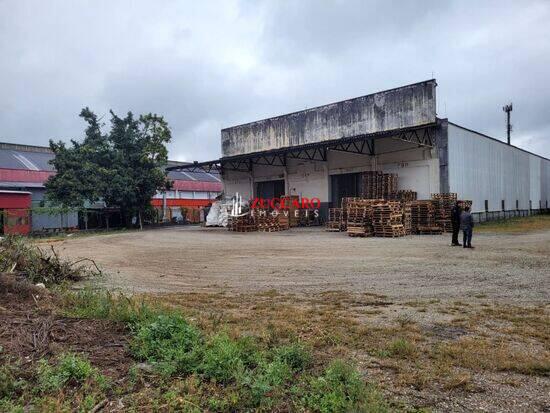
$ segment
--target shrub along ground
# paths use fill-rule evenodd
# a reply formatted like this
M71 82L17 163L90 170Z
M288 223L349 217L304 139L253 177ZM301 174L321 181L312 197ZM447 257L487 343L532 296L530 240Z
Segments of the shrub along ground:
M46 354L32 363L0 353L3 363L0 372L0 411L96 411L100 409L132 411L295 411L328 412L384 412L394 410L374 386L367 384L356 369L345 361L336 359L328 362L317 362L310 348L299 340L289 339L274 343L266 343L250 335L233 335L221 326L216 332L205 331L177 311L148 304L138 299L87 289L79 291L67 291L56 294L56 316L66 319L104 319L124 324L127 332L127 351L135 361L124 377L115 379L102 374L85 353L66 351L50 357ZM120 405L113 405L115 399Z

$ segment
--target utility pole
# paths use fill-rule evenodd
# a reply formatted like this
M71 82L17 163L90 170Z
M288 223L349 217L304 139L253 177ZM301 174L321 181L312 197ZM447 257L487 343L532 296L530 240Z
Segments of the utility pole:
M510 114L513 109L512 103L503 107L503 111L506 112L507 118L507 142L509 146L511 143L511 136L512 126L510 122L511 114Z

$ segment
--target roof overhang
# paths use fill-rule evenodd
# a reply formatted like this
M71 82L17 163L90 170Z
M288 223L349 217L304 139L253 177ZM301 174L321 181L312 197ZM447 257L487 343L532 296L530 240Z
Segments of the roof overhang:
M252 165L286 166L287 159L327 162L327 151L338 151L373 156L378 155L375 145L376 139L389 138L412 144L416 147L433 147L435 143L435 133L437 122L419 126L361 135L276 149L226 157L210 161L192 163L170 167L166 170L183 170L191 172L203 171L207 172L216 171L220 173L224 170L230 170L248 172L252 170Z

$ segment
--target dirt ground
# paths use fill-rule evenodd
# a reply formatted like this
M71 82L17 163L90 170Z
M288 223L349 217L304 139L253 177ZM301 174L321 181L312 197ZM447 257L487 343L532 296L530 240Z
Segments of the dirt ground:
M351 238L342 233L331 233L318 228L306 228L274 233L233 233L225 230L194 227L174 227L165 229L76 238L58 243L57 247L62 254L73 258L92 257L109 274L104 281L109 287L128 292L223 292L241 293L274 290L283 293L308 295L325 291L368 292L387 296L394 300L459 299L481 297L501 302L532 304L549 302L550 296L550 231L511 235L495 234L474 234L475 250L450 246L450 236L410 236L402 238Z
M105 320L92 320L63 317L55 313L56 297L45 289L29 286L24 280L18 280L10 274L0 274L0 349L0 362L4 361L3 356L23 360L23 371L32 369L31 363L43 357L50 357L69 351L79 353L84 352L95 366L102 368L102 372L113 379L119 379L126 376L132 361L127 351L128 333L123 324Z
M411 236L395 239L371 238L351 238L341 233L331 233L318 228L305 228L277 233L233 233L225 230L194 227L174 227L162 229L93 236L76 236L54 243L60 254L72 258L92 257L107 274L103 279L90 281L126 293L145 293L144 298L180 309L207 332L227 328L235 334L252 334L265 340L290 336L296 337L311 345L318 359L340 357L352 360L368 380L377 384L390 399L414 408L425 407L434 412L512 412L521 411L550 412L550 229L521 233L483 232L474 235L474 250L450 246L450 236ZM68 320L57 320L67 329Z

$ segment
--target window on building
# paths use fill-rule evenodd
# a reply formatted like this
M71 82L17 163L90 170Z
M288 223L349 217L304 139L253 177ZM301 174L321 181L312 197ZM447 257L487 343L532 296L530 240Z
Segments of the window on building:
M204 192L196 191L194 194L194 199L208 199L208 192Z
M529 208L531 211L532 207L532 200L529 200Z
M488 200L485 200L484 203L485 208L485 212L488 212L489 210L489 205Z
M502 211L505 211L505 200L501 200L501 207Z
M516 200L516 210L520 209L519 208L519 200Z

